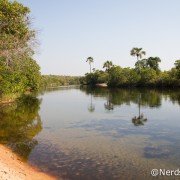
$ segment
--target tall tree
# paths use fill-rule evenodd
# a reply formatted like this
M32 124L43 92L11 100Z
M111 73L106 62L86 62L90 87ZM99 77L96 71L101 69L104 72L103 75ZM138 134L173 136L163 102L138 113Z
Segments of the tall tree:
M139 68L142 69L147 69L148 68L147 65L147 59L143 59L138 61L135 63L135 69L138 70Z
M161 59L158 57L149 57L147 60L147 67L150 69L155 69L153 70L158 71L159 69L159 62L161 62Z
M131 56L136 56L137 57L137 61L142 58L143 55L146 55L146 52L141 50L143 49L141 48L140 48L134 47L136 48L132 48L132 50L130 52Z
M89 63L90 67L90 74L91 72L91 63L95 62L94 61L93 57L88 57L86 61L87 62Z
M180 70L180 60L176 60L174 64L176 68L176 69Z
M137 62L139 65L139 60L144 56L142 55L146 55L146 52L141 49L143 48L139 48L135 47L136 48L132 48L131 52L130 50L130 55L132 56L136 56L137 58ZM140 64L139 66L139 72L140 70Z
M140 69L154 69L155 71L159 71L160 69L159 68L159 64L161 61L162 60L158 57L149 57L148 59L144 59L140 60L137 62L135 64L136 69L138 69L140 66Z
M103 68L105 68L107 72L109 72L111 68L112 66L113 68L113 64L112 61L108 61L108 60L104 63Z
M175 73L178 80L179 78L180 80L180 60L176 60L174 64L176 69L174 70L174 68L171 69L172 75L173 73L173 71L177 72Z
M30 29L30 20L28 16L29 11L31 10L29 8L24 6L16 1L10 2L12 1L6 0L0 0L0 56L5 58L5 60L7 67L12 66L14 57L21 56L31 56L33 53L33 49L32 47L35 42L35 31Z
M20 3L16 1L4 0L0 0L0 67L1 65L0 72L0 93L14 93L23 92L29 90L34 90L38 88L40 74L39 67L36 62L32 58L33 53L34 55L34 51L36 40L35 35L36 35L35 31L30 28L31 23L28 14L30 13L30 9L24 6Z

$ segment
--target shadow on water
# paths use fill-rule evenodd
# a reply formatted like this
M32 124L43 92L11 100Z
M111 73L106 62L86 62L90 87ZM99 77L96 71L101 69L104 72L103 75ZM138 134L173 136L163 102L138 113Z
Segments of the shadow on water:
M40 106L41 100L40 100L35 97L30 96L28 95L24 95L17 100L17 102L6 106L2 108L0 108L0 143L4 144L8 146L14 150L17 153L25 160L27 159L32 150L38 143L38 141L34 138L42 129L42 124L41 119L38 113Z

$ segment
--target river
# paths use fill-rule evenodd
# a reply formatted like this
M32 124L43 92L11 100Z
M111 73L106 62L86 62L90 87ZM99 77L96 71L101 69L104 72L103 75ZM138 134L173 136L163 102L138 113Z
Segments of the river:
M68 180L108 180L131 179L155 179L151 174L151 169L174 170L180 168L180 91L176 90L134 89L83 88L59 87L61 88L52 88L40 93L37 98L25 97L21 98L17 103L4 107L0 107L0 142L10 147L19 154L26 161L32 165L40 167L43 171L48 172L58 177L62 177ZM168 179L171 177L159 176L160 179ZM170 178L179 178L174 176Z

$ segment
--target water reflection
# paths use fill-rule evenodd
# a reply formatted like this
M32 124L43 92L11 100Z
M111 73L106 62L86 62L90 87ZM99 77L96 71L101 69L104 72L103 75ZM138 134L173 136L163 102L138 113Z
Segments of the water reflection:
M180 91L179 90L175 91L171 92L173 91L169 91L170 97L170 99L174 104L177 103L180 105Z
M45 93L43 97L43 102L41 106L41 117L45 126L50 127L41 132L38 139L39 143L33 151L30 157L30 161L61 177L65 179L81 180L88 179L106 180L133 179L151 179L150 170L154 168L163 168L174 169L180 166L179 160L180 154L179 150L180 146L179 123L179 106L178 95L172 91L164 91L153 89L133 89L81 88L79 92L79 89L64 91L59 90L52 93ZM139 128L134 127L139 126Z
M136 126L140 126L144 125L145 122L147 122L147 118L144 117L144 114L141 114L141 94L139 94L138 99L138 103L139 113L137 117L135 115L132 119L132 123Z
M26 108L19 104L9 111L10 114L17 112L20 114L24 111L27 115L23 117L24 125L13 126L7 119L11 119L12 123L15 123L10 115L4 115L2 110L0 116L3 116L10 125L20 133L17 136L10 127L8 135L4 132L5 142L9 140L11 145L17 147L19 142L21 145L30 143L28 147L30 146L31 153L28 158L31 163L40 166L45 171L47 171L65 179L82 180L90 180L94 179L98 180L141 179L151 179L150 170L154 168L177 169L180 165L179 159L180 155L180 136L179 132L180 126L179 120L180 114L179 107L179 92L173 91L166 91L151 89L118 89L98 88L92 89L88 88L74 89L64 89L60 88L56 89L52 89L41 96L43 100L40 111L41 119L35 120L39 118L38 111L40 102L30 111L31 108L36 104L36 100L32 103L26 103ZM3 140L3 126L7 126L2 120L0 131L2 142ZM13 118L19 123L19 120L13 114ZM12 139L11 134L18 137L17 139ZM41 118L45 128L41 131L42 125ZM25 122L29 117L29 125ZM20 137L21 134L26 137ZM27 130L29 126L31 130Z
M90 105L88 107L89 112L94 112L95 110L95 105L93 103L93 99L92 101L93 97L91 93L90 98Z
M37 98L27 95L20 98L19 98L17 102L13 104L11 104L2 108L0 108L0 143L6 144L11 147L14 151L21 155L24 159L27 159L32 150L38 143L36 139L33 138L42 130L42 124L41 119L38 113L40 106L41 101Z
M140 126L144 125L145 122L147 122L147 118L144 118L144 115L142 114L137 117L136 116L132 118L132 123L136 126Z
M139 100L141 106L146 107L154 108L158 108L161 106L162 100L162 92L154 89L151 90L147 89L140 89L142 90L134 89L116 89L100 88L96 88L92 90L92 88L86 87L80 89L82 91L89 95L89 94L95 97L102 97L106 98L106 103L104 103L104 105L105 109L109 110L113 110L114 108L115 107L120 106L124 104L129 105L132 103L139 105Z
M107 97L107 102L105 103L104 104L105 109L109 110L109 111L114 109L114 106L112 102L112 99L110 91L108 89L108 91L107 94L108 92Z

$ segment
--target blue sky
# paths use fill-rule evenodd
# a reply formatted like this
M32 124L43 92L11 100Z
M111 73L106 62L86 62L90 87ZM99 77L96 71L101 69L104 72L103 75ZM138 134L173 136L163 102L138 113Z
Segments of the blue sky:
M170 70L174 65L175 60L180 59L180 13L179 9L180 5L180 0L52 0L17 0L27 6L31 9L31 14L33 25L39 32L38 35L38 39L40 43L39 51L35 58L41 67L42 74L73 75L82 75L89 71L89 66L86 62L87 57L92 56L94 59L93 67L97 69L102 69L103 63L110 59L113 63L122 67L134 67L136 58L130 56L130 50L134 47L142 47L147 53L146 57L152 56L156 56L160 57L162 61L160 65L161 70Z

